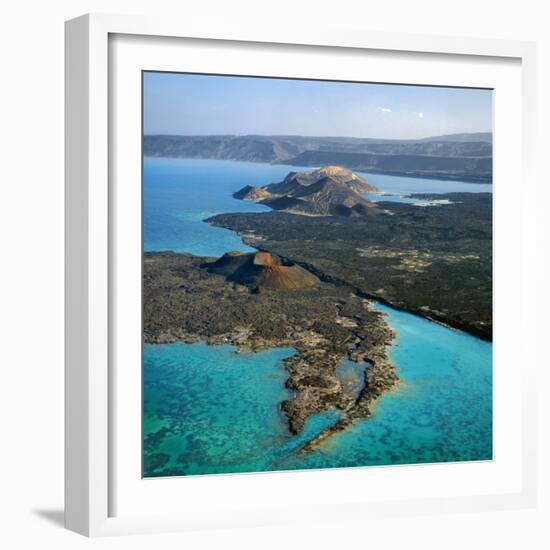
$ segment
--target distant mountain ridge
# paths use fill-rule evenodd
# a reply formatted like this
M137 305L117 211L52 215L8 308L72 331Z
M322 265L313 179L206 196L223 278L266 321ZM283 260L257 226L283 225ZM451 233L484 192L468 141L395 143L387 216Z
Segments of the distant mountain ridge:
M145 135L143 139L143 152L146 157L197 158L286 164L300 166L341 165L357 171L447 179L459 179L475 182L490 182L492 178L492 133L473 133L444 135L414 140L398 140L367 138L291 136L235 135Z
M365 193L376 193L380 191L365 179L355 174L349 169L339 166L328 166L308 172L291 172L280 182L258 187L248 185L233 194L234 198L259 202L276 210L284 211L289 213L316 216L342 216L347 217L364 216L370 214L375 214L379 211L374 204L361 195Z
M463 133L447 134L422 138L421 141L436 141L443 142L447 141L456 142L485 142L492 143L492 132L475 132L473 133Z

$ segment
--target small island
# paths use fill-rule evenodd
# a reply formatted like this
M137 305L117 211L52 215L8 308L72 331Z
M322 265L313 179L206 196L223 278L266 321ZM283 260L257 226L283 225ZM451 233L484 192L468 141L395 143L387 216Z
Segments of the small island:
M367 181L350 170L339 166L328 166L309 172L290 172L283 181L260 187L246 186L234 194L234 198L258 202L278 211L311 216L337 216L346 217L374 215L379 211L376 205L362 196L366 193L379 193L378 189Z

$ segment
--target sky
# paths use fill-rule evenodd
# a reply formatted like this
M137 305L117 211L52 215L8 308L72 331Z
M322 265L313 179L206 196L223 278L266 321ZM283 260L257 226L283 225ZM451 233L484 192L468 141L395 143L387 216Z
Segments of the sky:
M144 134L208 135L206 134L336 136L404 139L413 139L445 134L471 132L489 132L492 128L492 92L488 90L384 84L313 81L281 79L146 72L144 76Z

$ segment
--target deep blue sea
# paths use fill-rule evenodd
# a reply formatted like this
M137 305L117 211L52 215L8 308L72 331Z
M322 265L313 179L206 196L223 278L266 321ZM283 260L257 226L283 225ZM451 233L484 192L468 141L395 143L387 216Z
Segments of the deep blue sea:
M144 349L144 475L194 475L198 474L474 460L492 459L492 344L413 315L377 304L399 335L390 353L402 381L398 389L380 398L372 417L329 439L311 453L298 453L300 447L338 419L337 410L312 417L300 436L291 436L279 405L291 395L284 385L287 376L282 361L295 351L291 349L276 349L255 353L239 353L231 346L210 346L203 344L146 345ZM233 199L231 193L246 185L262 185L279 180L296 167L224 161L166 159L146 159L144 167L144 250L171 250L201 255L218 256L229 250L251 250L233 232L208 225L202 220L217 213L268 210L263 206ZM397 198L416 192L490 191L490 187L473 184L366 174L367 178L385 192L394 193ZM345 361L339 369L339 374L352 391L360 391L362 367Z
M216 214L231 212L255 212L270 211L268 207L251 202L234 199L232 193L247 185L261 185L279 181L294 168L286 166L229 161L186 159L146 158L144 164L144 251L165 251L186 252L204 256L220 256L229 250L252 251L233 231L208 225L202 221Z

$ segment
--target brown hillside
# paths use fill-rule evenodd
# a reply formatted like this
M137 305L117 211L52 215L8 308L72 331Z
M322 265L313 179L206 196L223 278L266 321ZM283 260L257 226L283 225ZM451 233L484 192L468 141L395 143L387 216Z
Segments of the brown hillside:
M260 252L247 254L231 252L226 254L214 262L203 265L208 271L222 275L229 281L255 288L263 288L273 290L296 290L316 286L320 281L314 274L295 264L286 265L277 257L267 252Z

